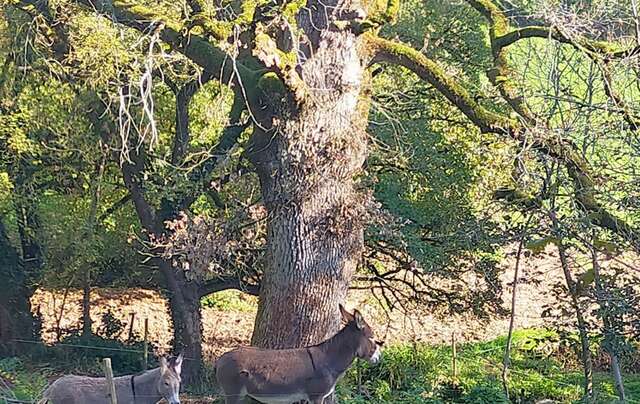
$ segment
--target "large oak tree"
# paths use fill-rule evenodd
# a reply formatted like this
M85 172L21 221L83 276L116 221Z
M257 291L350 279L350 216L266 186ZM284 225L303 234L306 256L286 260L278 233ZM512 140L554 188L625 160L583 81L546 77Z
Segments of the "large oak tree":
M177 52L202 68L206 78L230 85L235 97L230 117L231 126L225 130L217 149L219 155L230 149L240 134L238 123L243 114L250 118L251 135L246 154L258 172L263 200L268 212L266 266L262 277L258 313L252 338L255 345L272 348L297 347L322 341L339 327L338 302L342 302L363 253L364 207L368 198L357 182L367 155L367 121L371 98L371 71L381 65L401 65L432 86L482 132L505 137L557 162L571 179L572 197L593 223L637 245L639 241L638 231L599 199L590 164L573 141L555 133L551 123L540 118L525 101L507 54L517 42L538 38L572 46L602 66L605 75L609 62L637 55L638 48L600 40L542 21L510 18L497 1L469 0L458 5L483 17L488 28L487 40L492 64L486 76L499 97L499 109L486 106L439 62L407 43L385 37L381 28L393 23L401 3L397 0L384 2L336 1L243 1L220 4L189 0L182 4L163 2L153 6L143 1L115 0L76 0L69 9L50 10L46 2L30 0L9 0L9 4L39 19L52 44L52 54L63 62L66 51L65 13L89 13L136 32L145 40L160 41L166 52ZM198 303L203 292L223 288L227 284L195 285L167 260L157 260L172 295L173 318L190 357L200 357L201 328ZM143 227L158 238L166 232L163 223L194 200L188 196L171 205L155 208L144 198L144 153L133 153L123 167L123 175ZM172 158L178 164L188 141L188 103L194 89L188 85L176 90L177 132ZM638 129L638 119L606 79L606 93L631 128ZM106 125L109 134L118 128ZM106 115L99 113L96 122Z

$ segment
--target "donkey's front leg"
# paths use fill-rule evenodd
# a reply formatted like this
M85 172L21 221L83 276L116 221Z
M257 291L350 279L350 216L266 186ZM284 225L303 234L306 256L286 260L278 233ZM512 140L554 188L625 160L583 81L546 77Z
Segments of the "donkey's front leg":
M315 396L309 396L309 398L308 402L311 404L324 404L325 401L324 396L325 395L317 395Z
M228 393L225 391L223 391L224 398L225 402L225 404L243 404L249 402L248 397L240 392L241 391L232 391Z

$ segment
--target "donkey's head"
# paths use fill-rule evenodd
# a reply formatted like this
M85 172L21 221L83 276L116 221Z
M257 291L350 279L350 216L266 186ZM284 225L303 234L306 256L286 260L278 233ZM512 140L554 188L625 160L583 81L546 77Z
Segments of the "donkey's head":
M381 344L374 339L374 336L371 328L358 310L354 310L353 314L348 312L342 305L338 305L343 319L352 337L356 339L357 342L356 357L367 360L371 363L376 363L379 361L381 354Z
M183 355L181 353L178 357L170 358L168 362L164 357L160 358L160 376L157 382L157 390L160 395L167 400L168 403L173 404L180 404L180 400L179 395L181 379L180 375L181 373L181 367L183 359Z

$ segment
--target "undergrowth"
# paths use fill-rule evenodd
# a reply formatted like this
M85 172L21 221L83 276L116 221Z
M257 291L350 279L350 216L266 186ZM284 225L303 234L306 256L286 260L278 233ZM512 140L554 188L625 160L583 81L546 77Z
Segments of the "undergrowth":
M434 346L425 344L401 345L386 348L379 364L370 365L358 360L347 372L336 388L340 402L347 404L365 404L392 403L423 404L450 403L471 404L508 403L504 396L501 379L502 359L506 337L486 342L461 344L457 348L457 375L452 374L452 350L450 346ZM571 354L563 345L566 341L552 331L531 329L518 331L514 333L509 380L510 399L514 403L532 403L546 399L556 403L581 403L583 378L579 369L572 366ZM89 361L77 353L67 357L69 362L55 362L61 359L60 353L50 356L47 362L42 354L25 358L6 358L0 360L0 396L24 400L37 399L51 376L66 373L71 370L79 374L84 366L97 364L98 355L94 354ZM213 368L207 366L200 383L183 389L183 396L198 395L208 403L217 392ZM597 403L616 403L615 390L611 377L605 372L596 372L594 379ZM625 371L625 387L629 403L640 403L640 375ZM115 366L140 370L136 358L132 357Z
M502 361L506 336L487 342L463 344L457 347L457 375L452 374L452 350L450 346L434 346L423 344L394 346L386 349L380 363L373 365L358 363L349 370L339 385L337 390L342 402L347 404L374 403L471 403L475 404L494 403L507 403L501 382ZM562 342L555 332L536 329L515 331L514 335L508 384L511 401L517 403L531 403L546 399L556 403L568 403L579 402L582 398L582 375L579 369L566 369L558 354L567 355L562 349ZM597 403L613 403L616 399L613 382L607 373L598 372L594 378ZM640 375L627 374L625 387L630 402L640 402Z
M0 359L0 404L6 403L7 399L22 400L26 401L36 399L40 397L42 392L47 386L47 380L46 376L49 372L47 368L29 369L21 359L12 357Z

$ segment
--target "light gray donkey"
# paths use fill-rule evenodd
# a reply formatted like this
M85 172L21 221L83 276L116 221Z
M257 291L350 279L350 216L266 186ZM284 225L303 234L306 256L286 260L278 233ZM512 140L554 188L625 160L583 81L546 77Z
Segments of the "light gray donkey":
M140 374L123 376L114 378L117 400L118 404L155 404L164 397L171 404L180 404L179 392L181 380L180 376L183 357L181 353L177 358L172 358L168 361L164 358L160 358L160 366ZM52 404L109 404L108 389L105 378L100 378L72 375L67 375L57 380L44 391L42 402Z

